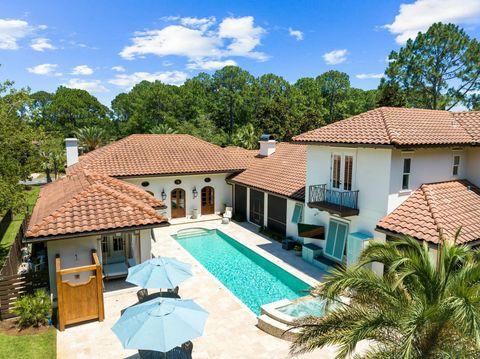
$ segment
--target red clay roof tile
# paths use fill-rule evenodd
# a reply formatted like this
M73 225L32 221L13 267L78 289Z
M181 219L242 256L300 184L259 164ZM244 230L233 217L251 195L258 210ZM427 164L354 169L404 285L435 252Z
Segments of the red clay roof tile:
M242 184L302 201L304 200L306 175L306 146L302 145L286 143L278 143L276 147L276 152L267 157L256 156L246 170L231 177L230 181L237 183Z
M460 226L462 227L458 243L467 243L480 239L480 196L480 189L465 180L442 182L422 185L419 189L414 192L403 203L377 224L377 228L399 234L407 235L433 243L438 243L440 232L446 238L452 238Z
M146 225L156 225L168 223L166 218L159 214L154 208L164 208L164 203L131 184L102 175L92 174L77 167L76 170L55 182L47 185L42 188L30 220L26 234L27 238L36 238L81 233Z
M376 145L410 146L415 145L466 145L480 142L480 111L475 112L455 113L449 111L403 108L381 107L349 118L299 135L294 137L294 141L304 142Z

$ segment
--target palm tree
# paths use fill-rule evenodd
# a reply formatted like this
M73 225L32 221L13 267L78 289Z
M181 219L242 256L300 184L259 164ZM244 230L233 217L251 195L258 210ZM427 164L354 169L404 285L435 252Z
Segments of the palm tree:
M157 124L151 129L150 133L155 134L176 134L179 132L166 124Z
M249 123L239 128L235 133L233 137L233 143L238 146L248 149L253 149L257 148L258 140L259 140L257 132L253 124Z
M463 245L455 245L458 233L453 240L443 240L439 246L436 258L432 258L426 242L421 243L413 238L392 239L384 243L372 243L360 256L359 264L352 268L344 268L333 270L324 284L314 289L313 294L325 299L327 304L327 314L322 317L306 317L298 321L294 327L302 329L291 349L292 354L298 354L336 343L339 349L337 358L344 358L353 353L358 342L368 340L370 344L367 352L355 358L480 358L480 252ZM364 266L375 262L383 264L385 269L382 277Z
M77 130L75 134L79 142L80 147L82 148L83 152L88 152L96 149L104 145L108 142L107 137L106 131L102 128L97 126L91 126L87 127L84 127Z

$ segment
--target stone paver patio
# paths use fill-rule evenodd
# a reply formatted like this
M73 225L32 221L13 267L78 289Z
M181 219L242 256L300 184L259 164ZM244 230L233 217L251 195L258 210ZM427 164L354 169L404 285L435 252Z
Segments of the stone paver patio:
M229 359L238 358L288 358L289 342L270 336L256 327L257 320L255 315L170 236L183 228L201 227L211 229L218 228L250 248L258 252L288 271L310 284L315 284L317 279L321 279L322 272L293 254L281 249L281 245L255 233L255 226L234 224L222 225L219 220L211 221L177 225L155 230L155 241L152 245L152 251L155 256L172 256L193 266L193 277L181 285L180 294L183 298L193 299L210 313L203 336L194 340L194 350L193 355L194 359L221 358ZM137 302L135 291L139 288L132 287L105 293L106 318L104 322L93 322L68 328L63 332L58 332L57 341L57 354L59 358L138 358L137 351L125 350L110 329L119 318L121 310ZM334 348L326 348L300 357L305 359L314 358L334 358Z

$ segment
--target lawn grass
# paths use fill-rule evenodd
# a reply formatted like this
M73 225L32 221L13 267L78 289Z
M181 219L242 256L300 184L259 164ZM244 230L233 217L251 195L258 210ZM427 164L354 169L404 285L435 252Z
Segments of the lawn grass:
M55 328L51 328L48 330L39 334L25 335L7 335L0 332L0 358L19 359L56 359L56 332Z
M26 197L27 211L22 211L19 213L14 215L13 219L6 231L4 236L0 241L0 267L2 266L6 256L8 255L9 250L12 245L19 230L24 219L26 214L30 215L32 211L37 199L39 194L40 188L39 186L35 186L30 190L26 192Z

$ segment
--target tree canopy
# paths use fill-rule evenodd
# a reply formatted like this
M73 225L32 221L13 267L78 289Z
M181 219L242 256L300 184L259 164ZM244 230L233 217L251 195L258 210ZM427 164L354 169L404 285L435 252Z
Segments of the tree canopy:
M392 239L384 243L373 242L361 254L358 266L333 270L326 278L324 283L314 290L314 294L327 301L327 313L321 317L310 316L299 320L297 324L302 330L292 346L292 353L304 353L323 346L335 344L339 346L338 358L345 358L352 353L360 341L369 340L372 345L356 358L387 358L418 359L441 358L479 358L480 351L480 252L464 245L457 245L456 237L452 240L445 240L438 248L437 258L432 257L427 243L411 238ZM385 269L382 276L365 267L374 262L383 264Z
M470 38L463 29L453 24L434 23L424 34L420 32L414 40L410 39L398 52L392 51L389 57L390 62L386 72L387 83L391 86L397 86L405 92L407 106L432 109L451 109L457 105L462 104L468 106L472 97L480 88L480 43L475 39Z

